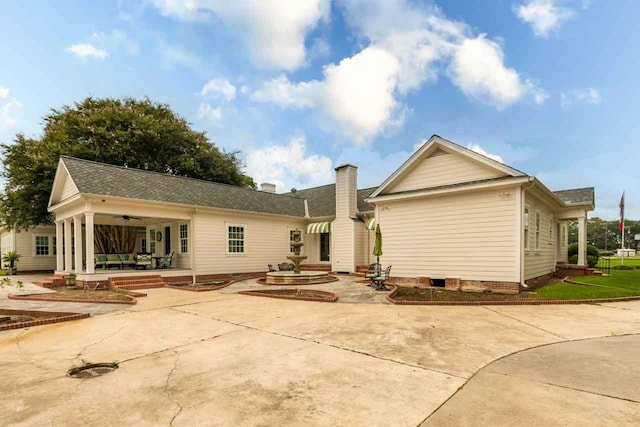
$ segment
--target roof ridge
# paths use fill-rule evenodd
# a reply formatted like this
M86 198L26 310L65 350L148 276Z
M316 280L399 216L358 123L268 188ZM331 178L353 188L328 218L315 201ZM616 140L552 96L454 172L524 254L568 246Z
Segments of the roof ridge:
M557 193L555 192L569 191L584 190L591 189L595 189L595 187L593 186L589 186L587 187L571 188L559 190L552 190L552 192Z
M154 171L134 168L91 160L74 157L66 155L61 155L60 158L64 158L72 160L95 164L131 171L140 172L175 178L179 178L192 181L201 182L209 184L232 187L238 189L264 194L268 194L272 196L279 196L303 200L303 198L291 196L286 193L271 193L262 191L255 189L214 181L189 177Z

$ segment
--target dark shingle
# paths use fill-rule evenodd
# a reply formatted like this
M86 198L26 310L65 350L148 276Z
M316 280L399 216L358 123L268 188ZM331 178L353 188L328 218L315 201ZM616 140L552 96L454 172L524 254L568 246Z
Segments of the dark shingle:
M285 195L261 192L256 190L230 185L111 165L62 156L62 159L74 182L81 193L101 195L189 205L304 217L305 213L303 199Z
M307 189L299 190L295 193L295 196L303 199L307 199L309 210L309 216L314 217L335 216L336 208L335 184L321 186ZM377 187L362 189L357 191L357 209L361 212L374 210L373 206L364 201ZM287 195L293 195L293 193L284 193Z
M585 187L587 188L571 189L566 190L554 191L554 192L561 200L567 204L577 204L594 203L594 187Z

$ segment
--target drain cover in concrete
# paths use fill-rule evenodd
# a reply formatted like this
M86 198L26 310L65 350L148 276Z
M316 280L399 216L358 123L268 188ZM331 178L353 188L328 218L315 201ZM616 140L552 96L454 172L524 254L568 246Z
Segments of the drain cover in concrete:
M114 363L93 363L70 369L67 373L68 376L75 378L91 378L100 376L108 373L118 368L118 364Z

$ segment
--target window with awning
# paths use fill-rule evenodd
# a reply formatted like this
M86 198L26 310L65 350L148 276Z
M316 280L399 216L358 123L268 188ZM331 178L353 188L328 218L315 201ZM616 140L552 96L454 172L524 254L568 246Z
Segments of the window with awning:
M306 233L308 234L329 233L330 231L330 222L319 222L315 223L311 223L306 226Z

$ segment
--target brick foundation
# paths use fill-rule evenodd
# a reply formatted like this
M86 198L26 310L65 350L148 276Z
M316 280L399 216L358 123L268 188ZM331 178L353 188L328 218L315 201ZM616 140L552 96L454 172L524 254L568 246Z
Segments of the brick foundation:
M554 273L549 273L547 274L525 280L525 284L527 285L527 289L530 290L535 289L542 286L547 284L552 278L556 276Z
M492 291L498 293L519 293L520 287L518 282L483 281L475 280L464 280L457 278L445 278L445 289L457 291L476 292ZM429 287L430 278L424 277L404 278L406 277L392 277L388 283L403 286Z

